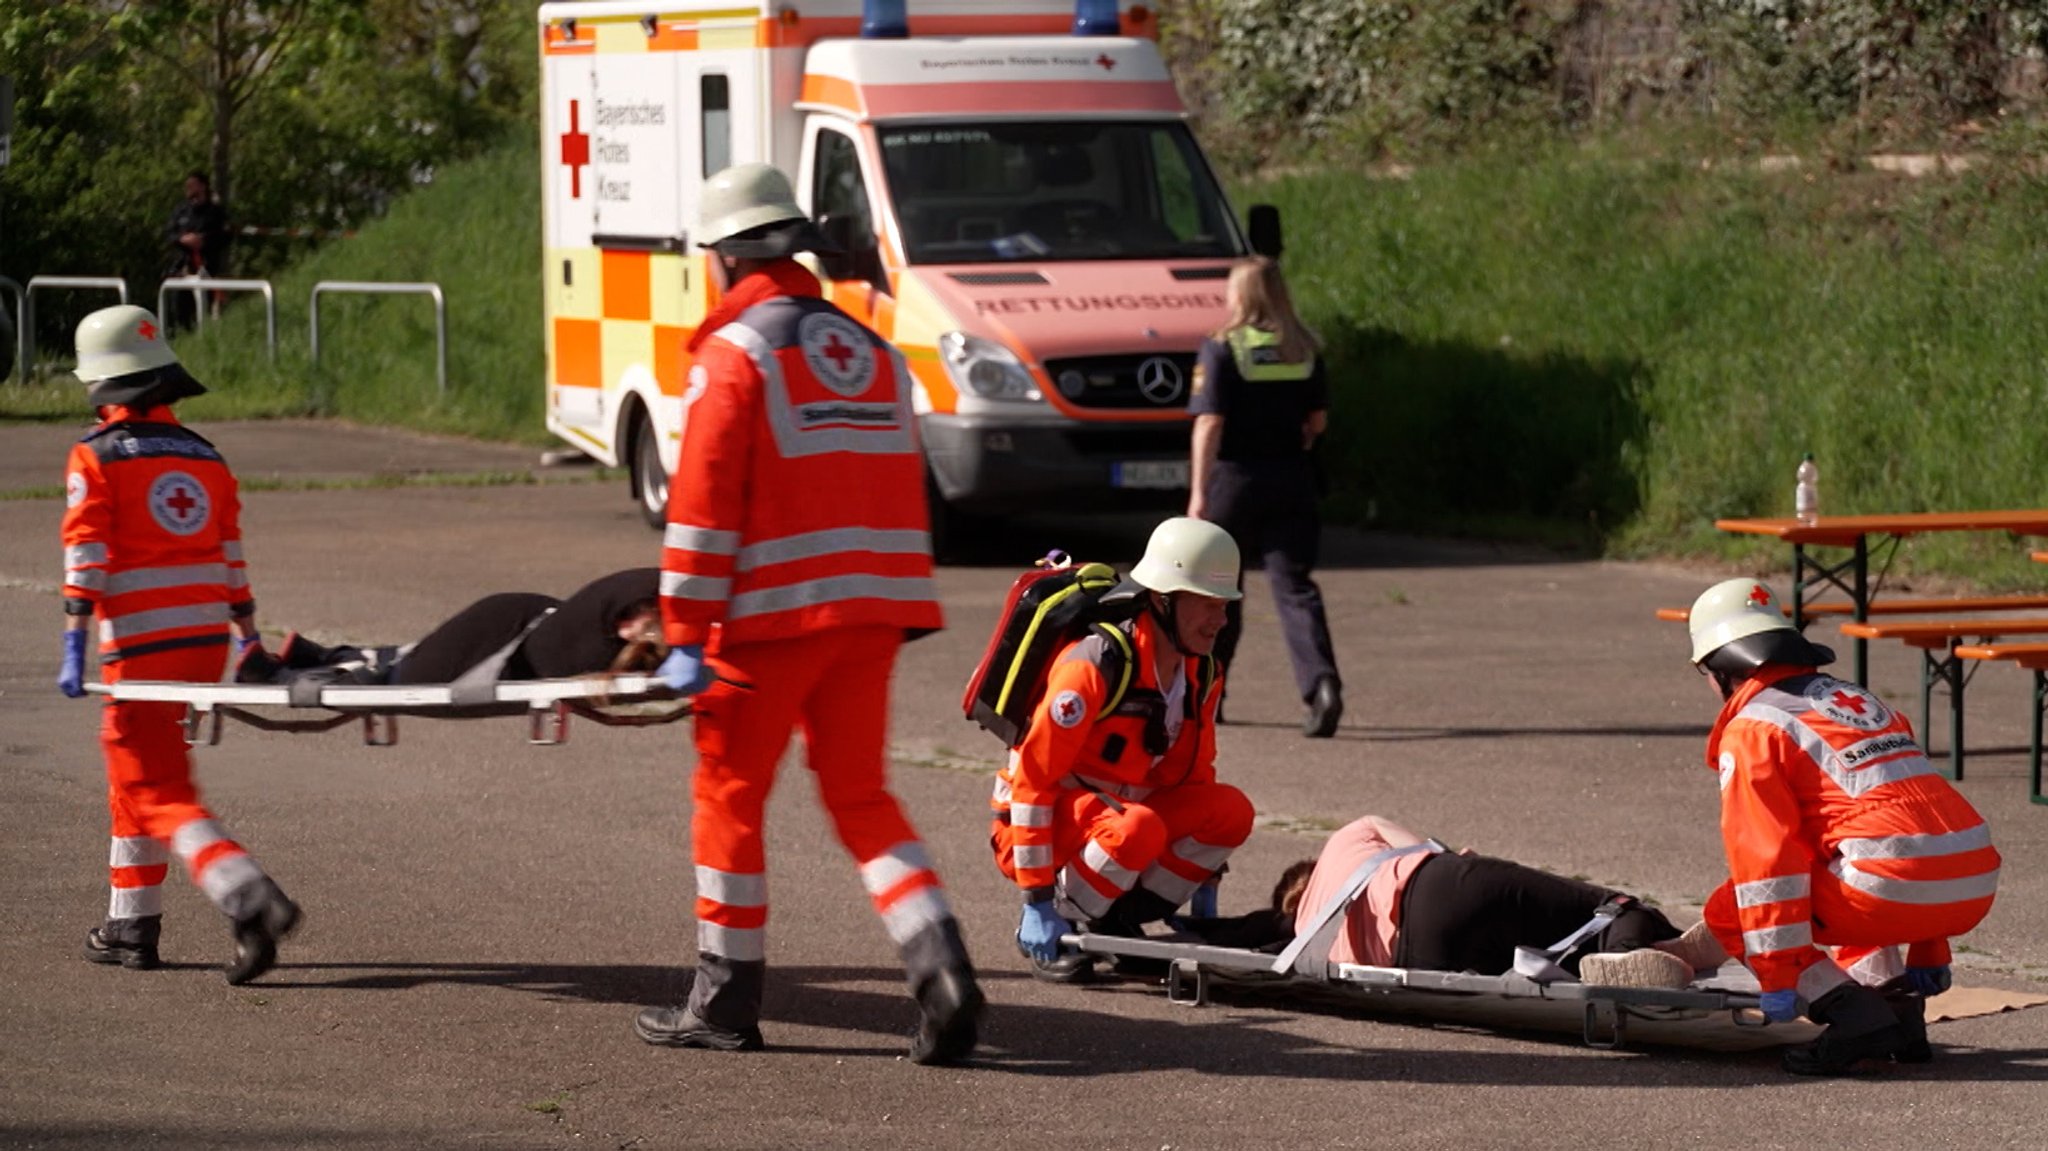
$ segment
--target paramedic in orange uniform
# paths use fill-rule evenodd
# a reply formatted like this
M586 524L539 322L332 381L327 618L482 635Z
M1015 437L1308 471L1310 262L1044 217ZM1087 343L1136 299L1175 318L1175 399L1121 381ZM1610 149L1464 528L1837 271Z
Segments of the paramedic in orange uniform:
M1016 940L1038 979L1077 982L1092 975L1094 957L1060 950L1060 938L1081 918L1098 934L1136 935L1201 892L1197 914L1214 915L1211 881L1252 830L1255 808L1240 790L1216 781L1214 715L1223 685L1210 652L1225 622L1225 604L1238 598L1239 552L1230 535L1215 524L1181 516L1159 524L1129 579L1147 590L1147 606L1136 618L1118 626L1128 641L1128 652L1098 632L1069 645L1057 658L1029 726L994 785L992 842L998 865L1022 890L1024 906ZM1107 715L1103 709L1126 671L1129 683Z
M687 1005L641 1011L635 1029L650 1044L730 1050L759 1049L768 908L762 821L779 759L799 728L822 801L900 955L922 1018L909 1050L918 1063L953 1063L972 1051L982 1000L955 918L925 847L885 783L885 752L891 671L901 643L940 627L909 371L897 350L821 298L820 282L791 255L835 250L797 206L786 176L767 164L744 164L716 173L705 186L700 236L722 298L691 339L679 465L672 484L662 562L661 603L669 654L658 675L677 691L696 692L692 838L697 890L698 964Z
M102 421L69 453L63 524L66 631L59 687L68 697L82 697L88 622L96 618L103 681L143 680L217 684L227 664L231 630L246 644L257 643L253 602L241 550L237 481L213 445L178 422L169 405L206 390L183 370L151 312L123 304L85 318L76 335L77 373ZM110 906L105 924L88 932L85 954L93 962L146 970L158 966L162 885L175 852L196 884L232 921L236 952L226 971L229 983L246 983L274 965L278 941L296 926L299 910L199 800L181 721L184 705L170 702L109 702L103 709L102 733L112 825Z
M1794 630L1769 587L1755 580L1735 578L1708 588L1689 611L1692 660L1725 700L1707 744L1706 763L1720 774L1722 835L1732 877L1709 898L1704 919L1723 948L1744 960L1760 980L1766 1013L1780 1022L1804 1013L1828 1028L1814 1044L1786 1052L1786 1069L1803 1074L1839 1074L1865 1058L1926 1061L1924 998L1950 985L1951 938L1975 928L1992 905L2001 863L1984 820L1927 759L1906 720L1865 689L1815 670L1835 657Z

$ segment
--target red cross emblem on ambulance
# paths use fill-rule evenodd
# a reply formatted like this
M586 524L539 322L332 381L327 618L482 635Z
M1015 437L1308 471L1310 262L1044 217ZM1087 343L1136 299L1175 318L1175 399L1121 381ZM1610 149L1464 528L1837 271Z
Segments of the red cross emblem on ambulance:
M153 520L164 530L178 536L189 536L203 529L210 519L211 505L207 489L190 475L181 471L170 471L156 478L149 489L148 504Z

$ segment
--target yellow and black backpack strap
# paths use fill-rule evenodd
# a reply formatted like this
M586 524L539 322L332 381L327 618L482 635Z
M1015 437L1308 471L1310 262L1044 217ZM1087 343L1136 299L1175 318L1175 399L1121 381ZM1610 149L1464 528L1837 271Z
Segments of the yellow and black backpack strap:
M1104 637L1103 652L1104 658L1097 663L1097 669L1110 684L1110 690L1100 708L1099 714L1107 715L1113 712L1123 699L1130 685L1135 661L1135 653L1131 639L1120 627L1107 623L1095 623L1093 630Z

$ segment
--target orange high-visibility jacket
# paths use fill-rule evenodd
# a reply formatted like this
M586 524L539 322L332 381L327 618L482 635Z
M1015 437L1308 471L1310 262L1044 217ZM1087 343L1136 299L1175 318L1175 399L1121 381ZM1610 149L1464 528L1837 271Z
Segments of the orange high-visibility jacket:
M1815 948L1810 897L1815 876L1843 886L1852 900L1898 922L1902 933L1897 943L1917 942L1942 933L1916 934L1913 924L1933 910L1973 904L1989 908L2001 863L1982 817L1927 760L1906 719L1859 686L1807 669L1768 667L1745 682L1726 703L1707 742L1707 763L1721 774L1722 831L1748 962L1766 991L1791 989L1808 967L1825 957Z
M149 652L226 643L231 616L246 616L255 610L242 553L237 483L225 462L210 442L178 423L167 406L138 411L119 406L105 409L103 422L71 449L66 467L66 512L63 520L66 614L98 614L100 659L108 663Z
M782 261L738 283L693 337L679 461L668 506L661 587L665 638L672 646L715 643L714 647L795 637L824 628L891 624L919 633L943 626L933 575L921 456L914 422L911 375L897 350L821 298L817 279L793 261Z
M1119 625L1132 640L1128 688L1109 715L1101 712L1116 686L1104 673L1104 663L1121 659L1102 635L1093 633L1065 647L1056 659L1026 733L997 777L991 802L997 825L1009 824L1016 881L1026 892L1049 893L1054 885L1054 812L1062 791L1085 787L1120 801L1141 802L1156 789L1216 781L1214 712L1221 695L1221 678L1208 657L1183 660L1185 683L1179 729L1162 755L1147 749L1147 727L1163 723L1164 709L1155 660L1158 644L1169 642L1149 613Z

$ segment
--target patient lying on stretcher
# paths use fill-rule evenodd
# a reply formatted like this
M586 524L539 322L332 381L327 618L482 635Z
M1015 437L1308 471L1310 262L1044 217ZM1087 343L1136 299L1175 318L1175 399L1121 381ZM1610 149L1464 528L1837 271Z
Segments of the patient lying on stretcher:
M237 664L234 677L237 683L287 683L305 674L365 685L450 684L467 674L486 673L500 682L564 678L600 673L652 672L666 653L659 626L659 569L641 568L617 572L590 582L563 601L537 593L498 593L474 602L412 644L386 647L323 646L292 632L275 653L253 646Z
M1606 904L1619 904L1614 920L1554 961L1572 975L1580 976L1580 960L1601 953L1633 953L1641 949L1669 961L1649 969L1645 960L1599 966L1599 982L1683 988L1693 978L1680 933L1662 913L1623 893L1504 860L1462 852L1420 850L1383 860L1352 905L1329 953L1330 962L1495 975L1513 970L1517 947L1547 949L1589 923ZM1384 818L1366 815L1331 835L1316 860L1301 860L1282 874L1269 907L1238 918L1182 920L1184 928L1217 945L1262 949L1294 939L1297 930L1306 930L1365 862L1384 851L1424 844L1421 837Z

